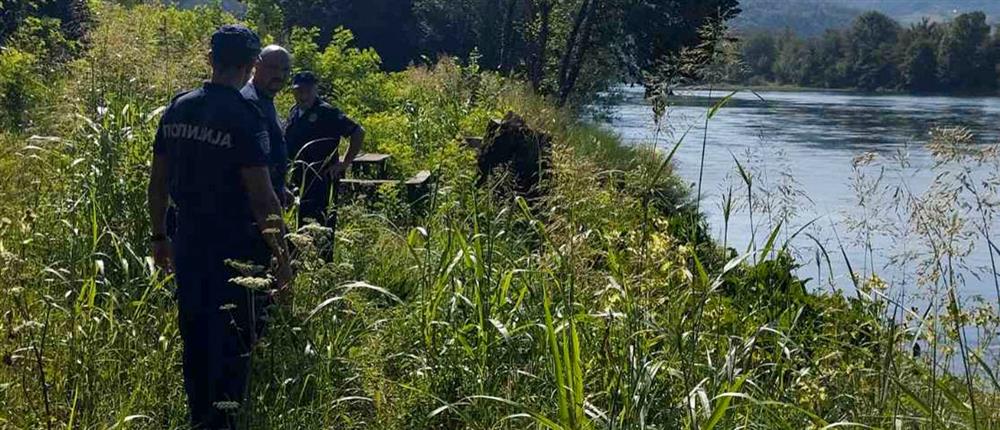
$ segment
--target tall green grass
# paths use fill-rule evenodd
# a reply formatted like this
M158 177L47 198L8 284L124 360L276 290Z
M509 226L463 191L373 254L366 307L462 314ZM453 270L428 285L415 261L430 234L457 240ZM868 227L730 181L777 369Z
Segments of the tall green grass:
M381 203L346 202L337 233L304 225L290 237L299 251L294 303L272 316L267 336L255 352L252 395L239 414L253 428L499 429L950 428L998 427L995 357L953 336L973 324L957 296L939 295L944 312L913 312L874 293L882 290L877 278L857 280L866 295L812 294L780 237L794 236L780 221L760 232L767 245L737 252L713 243L688 191L670 169L669 154L623 146L614 136L584 123L513 81L449 60L397 74L379 72L373 53L354 50L345 34L322 52L305 37L292 44L297 52L313 52L312 64L323 77L346 82L333 99L371 130L371 149L394 154L394 174L429 168L440 173L422 216L393 201L394 189L381 190ZM198 60L211 27L229 19L219 11L184 12L155 6L102 6L88 53L66 67L49 120L29 131L7 130L1 136L0 173L12 180L0 184L0 355L0 428L184 428L186 421L171 279L153 271L147 257L143 195L151 138L162 103L175 91L195 85L206 69ZM475 188L474 154L460 146L462 136L482 134L488 118L500 116L512 109L554 136L553 169L543 182L544 198L531 202L507 196L503 177ZM953 347L977 371L951 373L945 365ZM743 178L749 202L760 191L748 165ZM332 262L321 261L317 249L332 240L338 245ZM913 345L929 346L935 353L912 357ZM995 312L978 327L995 328ZM947 280L940 291L955 293L955 282ZM721 104L706 116L726 114Z

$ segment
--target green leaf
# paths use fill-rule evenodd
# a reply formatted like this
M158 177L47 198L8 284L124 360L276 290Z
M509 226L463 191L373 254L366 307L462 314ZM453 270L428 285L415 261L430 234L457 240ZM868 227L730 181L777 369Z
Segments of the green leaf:
M703 286L709 285L709 277L707 272L705 268L700 261L700 260L695 252L692 256L694 261L700 284Z
M743 375L735 380L729 389L731 391L716 397L718 403L714 408L713 412L710 418L703 428L705 430L713 430L724 417L730 406L734 394L739 394L739 390L749 375Z
M732 155L732 157L737 166L739 174L744 182L748 187L752 187L752 176L743 166L735 155Z
M307 323L316 315L322 310L328 306L334 303L345 299L340 296L336 296L327 299L322 302L315 307L307 316L303 321L303 323Z
M671 150L660 165L658 169L651 179L648 189L651 189L660 178L663 172L665 172L667 167L671 162L677 151L686 138L689 133L693 129L694 125L690 125L684 132L674 145Z
M994 372L991 370L989 365L983 360L981 356L974 351L971 351L971 354L980 365L985 372L989 377L992 384L994 388L997 392L1000 392L1000 383L997 378Z
M708 119L712 119L718 111L724 107L729 103L733 96L735 96L739 91L733 91L728 95L724 97L711 107L708 113Z
M569 422L569 400L567 397L565 388L565 375L563 372L563 364L562 355L559 351L558 339L556 335L555 327L551 310L551 298L546 288L544 291L543 303L545 320L545 327L549 345L549 349L550 359L553 364L553 373L556 379L560 420L563 422Z
M921 411L928 417L935 417L935 414L931 408L923 401L919 398L896 378L893 378L893 381L901 391L904 399L909 401L914 406Z
M769 236L768 240L765 245L761 252L761 258L762 260L767 258L773 248L775 241L783 223L782 221L779 221Z
M821 218L817 217L802 226L798 229L790 236L786 239L781 248L782 252L788 249L792 240L813 224Z
M738 256L728 261L725 265L721 274L725 274L737 267L749 258L753 253L745 253Z

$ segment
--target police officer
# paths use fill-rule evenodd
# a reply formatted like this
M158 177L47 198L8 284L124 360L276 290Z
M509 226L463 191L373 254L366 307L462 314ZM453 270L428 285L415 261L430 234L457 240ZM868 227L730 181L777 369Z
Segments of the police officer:
M365 130L341 111L319 98L316 75L305 70L294 75L292 86L296 102L290 112L286 122L285 135L290 155L293 160L293 186L300 187L300 201L299 216L300 222L310 219L329 225L335 220L328 215L336 179L347 170L363 146ZM350 145L343 158L339 159L338 148L341 138L350 138Z
M254 70L253 78L240 90L244 97L254 103L264 114L268 133L270 137L270 150L269 159L271 178L276 193L284 206L288 206L294 201L294 197L285 185L285 177L287 173L288 155L282 128L274 103L274 97L285 85L290 74L291 62L291 55L287 50L277 45L268 45L261 50L260 59Z
M291 272L283 239L284 228L279 202L273 190L268 170L269 139L260 111L238 92L250 75L261 51L258 37L245 27L223 26L211 38L212 79L200 88L174 97L161 119L155 140L148 199L152 227L153 257L158 267L176 273L179 330L184 343L183 374L193 428L219 429L233 427L232 414L243 402L246 393L250 351L261 332L259 317L270 295L238 286L229 280L246 273L229 262L236 261L267 267L275 259L271 270L278 292L284 294L290 286ZM170 199L177 207L177 229L172 242L166 236L165 212Z

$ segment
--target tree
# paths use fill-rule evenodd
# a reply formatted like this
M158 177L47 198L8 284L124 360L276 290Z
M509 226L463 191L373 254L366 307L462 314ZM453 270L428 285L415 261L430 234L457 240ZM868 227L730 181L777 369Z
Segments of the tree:
M538 92L542 92L542 87L547 59L549 38L551 34L551 20L553 8L552 0L525 0L527 23L525 28L526 50L526 72L533 89Z
M752 76L758 77L766 81L773 80L773 70L778 54L775 40L771 33L767 32L756 32L745 38L742 48L742 56Z
M265 43L284 42L284 27L285 19L282 8L277 0L246 0L246 19L254 30L258 33Z
M661 63L675 58L686 48L694 48L706 42L705 37L711 34L700 31L713 25L722 24L736 17L740 12L738 0L636 0L628 12L626 24L626 37L634 43L630 55L635 64L629 68L633 78L641 82L645 80L645 75L656 74ZM698 78L692 75L688 78Z
M848 66L845 53L847 44L845 34L841 31L829 30L814 42L812 61L820 66L814 78L817 86L829 88L841 88L851 85L851 80L848 76Z
M481 16L484 11L478 8L477 0L415 0L413 7L414 13L417 24L420 49L421 54L429 56L444 54L463 56L467 56L480 45L479 41ZM490 67L488 63L484 62L485 67Z
M774 74L780 82L796 85L801 85L805 84L806 77L805 72L807 68L807 51L805 43L800 38L796 37L790 30L786 30L785 34L778 48L779 53L773 69Z
M248 0L248 19L265 33L276 34L271 29L276 18L284 14L284 28L277 40L285 41L293 27L319 28L318 46L327 45L335 29L342 26L352 31L360 47L372 47L381 54L386 68L392 70L404 69L411 61L443 55L468 57L474 52L481 67L526 77L536 91L554 96L561 104L579 96L586 98L626 78L641 83L657 71L658 64L676 58L683 49L697 47L705 42L705 33L698 31L708 25L724 22L738 13L737 0L331 0L320 2L309 0Z
M596 11L604 4L601 0L582 0L576 13L572 28L566 40L562 51L563 53L558 72L558 99L560 104L565 104L576 83L585 61L587 53L594 41L591 37L592 31L595 26L594 22L597 15Z
M85 34L91 19L91 14L86 0L0 0L0 45L16 32L20 25L29 17L38 18L53 18L59 20L59 26L65 37L71 40L80 40Z
M356 43L361 47L370 47L375 49L383 59L383 66L390 70L402 70L422 53L419 48L420 43L416 15L415 2L411 0L330 0L326 1L302 0L268 0L277 2L284 13L286 30L296 27L319 29L318 42L324 46L329 43L337 28L343 27L349 29L354 34ZM463 33L456 33L456 39L469 36Z
M997 73L995 68L996 63L990 38L991 30L987 23L985 14L981 12L961 14L948 25L940 42L937 59L939 76L942 83L946 88L960 91L992 89L996 88Z
M936 53L936 48L941 35L936 24L925 19L921 22L913 25L903 34L900 41L902 62L900 67L903 79L902 86L910 91L932 91L938 87L937 71L938 67Z
M628 77L637 82L645 82L648 77L658 72L658 64L678 56L682 49L696 47L704 41L700 29L711 23L723 22L736 15L738 0L414 0L414 12L419 27L421 50L425 55L444 54L464 56L477 49L482 67L525 75L536 91L553 94L562 104L578 96L586 97Z
M848 30L828 30L823 36L803 40L788 32L778 36L752 34L743 40L742 51L749 67L751 82L772 77L777 83L840 88L854 88L869 91L883 89L904 89L917 92L940 91L957 91L987 93L998 89L1000 74L1000 32L994 33L982 12L969 13L958 16L951 23L941 24L925 19L904 29L887 16L871 11L859 17ZM775 59L769 71L767 65L770 51L768 37L774 38Z
M897 23L883 14L876 12L868 12L856 19L847 37L847 45L846 58L849 70L849 75L854 77L854 85L858 88L869 91L884 88L892 88L897 80L898 71L895 65L894 53L900 30Z

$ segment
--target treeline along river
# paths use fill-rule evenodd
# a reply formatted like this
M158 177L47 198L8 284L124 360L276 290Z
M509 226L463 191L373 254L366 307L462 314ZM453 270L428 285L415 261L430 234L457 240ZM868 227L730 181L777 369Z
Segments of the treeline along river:
M788 237L801 227L815 221L791 240L794 254L804 266L798 272L815 288L837 288L854 290L839 244L843 244L855 274L874 272L892 286L888 294L901 294L924 303L930 287L917 285L916 264L902 256L919 252L920 237L900 235L907 224L905 210L892 209L892 199L902 199L902 191L922 195L942 169L926 146L935 127L966 127L977 136L977 147L997 142L1000 129L1000 98L931 97L820 92L757 92L741 91L707 123L700 209L706 215L714 237L743 252L754 237L760 248L778 219L786 218L781 239ZM671 99L671 106L658 127L641 88L622 88L622 100L613 107L608 126L633 145L655 145L666 152L685 132L689 132L673 159L679 175L697 189L707 111L730 91L684 91ZM963 242L972 248L961 263L959 286L966 301L979 296L988 303L997 303L991 262L985 241L978 235ZM751 229L746 188L735 159L753 176L755 228ZM995 164L972 169L977 182L996 175ZM726 230L723 207L731 186L734 205ZM995 220L992 231L1000 231ZM822 245L831 264L820 250Z

